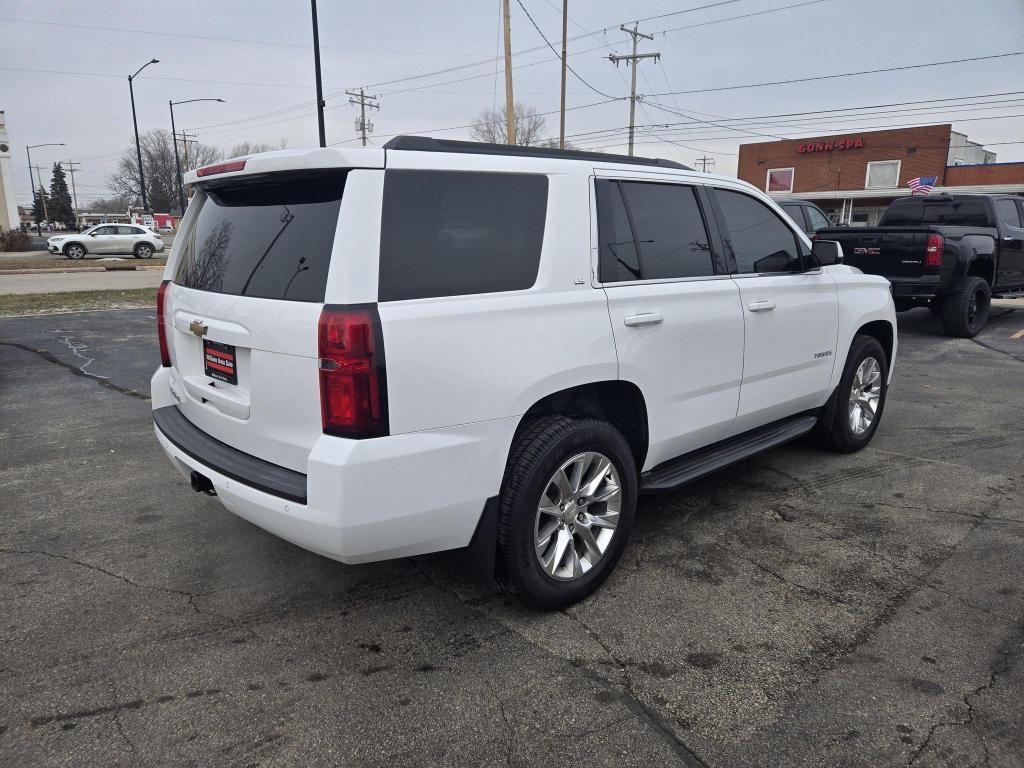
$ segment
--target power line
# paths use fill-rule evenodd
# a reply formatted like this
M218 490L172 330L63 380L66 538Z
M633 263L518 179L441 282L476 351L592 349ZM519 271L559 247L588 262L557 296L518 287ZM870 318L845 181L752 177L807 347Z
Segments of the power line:
M533 27L544 41L548 47L560 62L561 56L541 30L521 0L516 0L517 3L527 17ZM625 97L615 97L598 89L592 85L576 72L574 68L566 63L566 69L578 80L595 93L609 99L623 98Z
M892 67L826 75L795 78L793 79L715 87L711 88L696 89L650 94L652 96L662 96L714 92L799 83L865 75L917 69L938 66L996 59L1024 55L1024 51L1017 51L990 55Z

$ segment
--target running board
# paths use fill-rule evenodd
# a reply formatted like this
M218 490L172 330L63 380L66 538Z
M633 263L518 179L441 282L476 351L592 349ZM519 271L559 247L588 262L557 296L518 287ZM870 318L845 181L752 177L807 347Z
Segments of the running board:
M660 464L641 476L640 489L641 493L659 493L673 490L683 485L794 439L812 430L818 418L813 414L801 414L719 442Z

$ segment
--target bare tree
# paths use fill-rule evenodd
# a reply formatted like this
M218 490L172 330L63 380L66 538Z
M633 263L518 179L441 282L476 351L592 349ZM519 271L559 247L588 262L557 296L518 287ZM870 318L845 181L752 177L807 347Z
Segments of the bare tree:
M241 157L266 152L285 149L287 148L287 139L283 138L276 143L262 142L251 142L247 141L234 145L228 153L228 157Z
M127 198L113 196L115 197L96 199L90 204L88 209L92 212L103 213L125 213L132 202Z
M514 108L516 131L516 144L522 146L538 145L545 130L545 120L534 107L516 103ZM500 111L485 110L479 114L471 130L471 136L477 141L502 144L506 143L506 111L503 107Z
M169 131L157 128L140 136L140 145L142 152L148 201L151 208L158 212L178 212L178 199L174 148ZM128 199L133 204L141 204L141 197L136 150L133 142L123 153L114 172L108 179L108 187L115 197ZM183 152L179 155L184 172L215 162L222 157L221 151L215 147L196 142L190 143L187 160Z

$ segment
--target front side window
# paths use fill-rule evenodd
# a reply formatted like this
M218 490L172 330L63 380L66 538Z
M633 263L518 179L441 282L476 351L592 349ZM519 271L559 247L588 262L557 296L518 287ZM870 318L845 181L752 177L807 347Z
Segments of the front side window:
M378 300L390 301L523 290L533 287L538 274L547 210L548 180L544 175L530 174L450 171L388 170L385 176L380 252Z
M801 251L794 232L776 213L763 203L748 195L730 190L716 189L715 194L723 216L727 236L736 264L737 272L741 274L802 271Z
M806 210L812 231L816 231L831 227L831 223L827 217L818 209L814 207L808 207Z
M780 169L770 169L767 171L766 192L793 192L795 168L782 168Z
M865 188L895 188L899 186L900 164L900 160L893 160L891 161L879 161L869 162L867 165Z
M601 282L613 282L638 279L651 280L710 276L715 273L709 238L694 188L686 185L625 181L618 182L601 180L597 183L598 197L599 235L601 239Z
M1015 203L1012 199L1003 198L996 201L997 212L1000 223L1005 226L1020 228L1021 224L1020 214Z

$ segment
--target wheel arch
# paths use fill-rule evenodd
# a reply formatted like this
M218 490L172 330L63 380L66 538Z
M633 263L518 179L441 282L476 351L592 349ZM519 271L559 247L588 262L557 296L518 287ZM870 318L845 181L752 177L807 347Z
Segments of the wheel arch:
M887 366L891 368L893 355L895 336L895 329L889 321L885 320L876 320L866 323L860 326L855 333L854 338L858 335L866 335L874 338L881 344L886 356Z
M520 419L516 432L517 437L525 423L535 416L551 414L574 415L587 415L607 421L622 433L630 447L639 472L646 458L649 437L647 407L643 394L636 384L623 380L604 380L578 385L553 392L541 398L531 405Z

